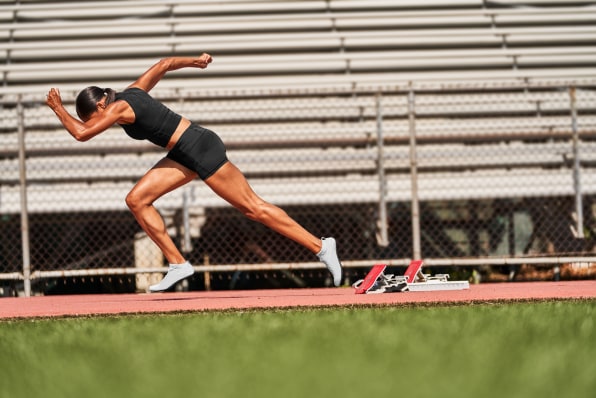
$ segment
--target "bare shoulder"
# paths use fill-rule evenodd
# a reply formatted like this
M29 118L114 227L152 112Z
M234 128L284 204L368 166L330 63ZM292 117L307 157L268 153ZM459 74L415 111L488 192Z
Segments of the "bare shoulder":
M116 115L118 119L118 123L134 123L135 119L135 114L133 109L126 101L122 100L117 100L110 104L109 104L106 110L110 113Z

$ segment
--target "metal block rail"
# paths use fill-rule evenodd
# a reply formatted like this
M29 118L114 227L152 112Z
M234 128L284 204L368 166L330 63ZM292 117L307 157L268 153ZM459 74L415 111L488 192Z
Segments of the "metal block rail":
M416 260L411 261L403 276L399 276L383 273L387 265L385 264L378 264L374 266L364 279L354 282L355 294L365 294L394 292L415 291L431 291L454 290L460 290L469 289L469 281L449 281L449 274L439 274L432 276L422 272L423 260Z

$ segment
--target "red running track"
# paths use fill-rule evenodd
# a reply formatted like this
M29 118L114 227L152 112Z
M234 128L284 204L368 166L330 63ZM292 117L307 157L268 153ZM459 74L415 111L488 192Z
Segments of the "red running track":
M142 294L122 294L45 296L10 298L0 298L0 319L126 314L175 312L283 308L384 305L395 306L428 303L441 304L536 300L596 299L596 281L563 281L555 282L499 283L471 285L470 289L457 291L411 292L355 295L353 288L329 288L307 289L227 291Z

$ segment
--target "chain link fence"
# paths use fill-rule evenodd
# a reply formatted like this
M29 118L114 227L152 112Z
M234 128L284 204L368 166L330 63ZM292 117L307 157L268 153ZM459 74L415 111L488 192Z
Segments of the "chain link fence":
M316 236L335 236L346 270L345 285L363 277L375 262L385 262L399 269L414 257L460 278L516 279L593 276L596 182L596 93L591 85L578 86L545 83L541 85L468 87L400 88L376 90L303 91L253 94L229 93L206 95L189 91L174 95L164 91L155 95L174 110L217 132L227 145L229 158L243 171L258 194L281 207ZM128 211L123 199L138 178L165 154L159 148L129 139L117 126L87 143L77 143L63 130L50 110L36 98L3 98L0 129L0 286L4 295L26 290L42 294L142 291L163 273L165 260ZM330 286L329 276L309 251L239 214L198 180L163 197L156 204L177 244L200 272L178 288L194 290L315 286ZM72 111L75 93L63 93L66 107Z

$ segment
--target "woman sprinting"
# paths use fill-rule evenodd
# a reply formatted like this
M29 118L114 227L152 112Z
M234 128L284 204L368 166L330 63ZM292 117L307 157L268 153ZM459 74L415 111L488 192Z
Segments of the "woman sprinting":
M295 241L318 256L332 274L334 285L339 286L342 274L342 267L336 252L336 241L332 238L317 238L288 216L286 212L274 205L265 201L254 192L239 169L227 159L225 146L217 135L171 110L148 94L167 72L188 67L205 69L212 61L212 57L205 53L198 57L174 57L162 59L150 68L122 92L90 86L81 91L76 100L76 111L80 120L70 115L63 105L58 89L52 88L48 93L46 103L53 110L64 127L77 141L86 141L103 132L115 124L120 125L131 138L149 141L168 150L167 155L162 159L140 179L126 197L126 203L145 232L158 246L169 263L168 272L162 280L148 289L152 292L164 291L195 272L192 265L185 259L168 234L163 220L153 204L161 196L199 177L217 194L248 217Z

